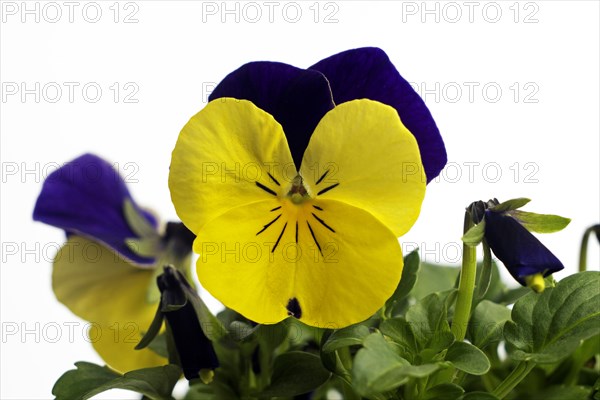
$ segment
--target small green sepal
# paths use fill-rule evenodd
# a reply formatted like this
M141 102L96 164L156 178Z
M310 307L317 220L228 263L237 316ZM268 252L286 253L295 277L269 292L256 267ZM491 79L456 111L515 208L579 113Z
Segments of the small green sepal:
M514 210L518 209L522 207L531 201L530 199L526 198L514 198L516 199L511 199L489 208L491 210L495 212L501 212Z
M542 233L551 233L560 231L566 227L571 221L570 219L556 215L546 214L540 214L522 211L510 211L509 214L519 221L525 228L531 232Z
M482 241L484 237L485 231L485 218L480 223L472 227L465 233L461 239L465 245L471 247L475 247L479 245Z

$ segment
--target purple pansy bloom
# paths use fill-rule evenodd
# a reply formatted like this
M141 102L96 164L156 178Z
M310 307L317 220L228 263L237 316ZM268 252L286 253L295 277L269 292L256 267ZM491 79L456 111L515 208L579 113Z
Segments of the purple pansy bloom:
M560 260L518 221L507 212L498 212L488 209L485 213L485 238L489 246L497 258L501 260L515 280L517 280L521 285L526 286L525 277L541 274L545 277L564 268Z
M139 238L127 222L124 212L124 204L128 199L140 215L148 221L151 226L156 227L157 223L155 218L138 207L133 200L121 176L108 162L92 154L85 154L68 163L48 176L44 183L34 209L33 219L65 230L67 234L77 234L101 243L111 248L126 258L138 264L151 264L155 259L139 256L127 246L126 239Z
M307 69L301 69L286 64L274 62L254 62L246 64L228 75L213 91L209 100L227 97L248 100L274 117L283 127L296 167L300 166L303 155L314 129L324 115L336 105L352 100L364 98L381 102L396 109L403 123L415 137L418 143L428 183L438 175L447 161L446 151L438 129L428 109L423 101L410 85L398 72L386 54L381 49L368 47L350 50L332 56L320 61Z

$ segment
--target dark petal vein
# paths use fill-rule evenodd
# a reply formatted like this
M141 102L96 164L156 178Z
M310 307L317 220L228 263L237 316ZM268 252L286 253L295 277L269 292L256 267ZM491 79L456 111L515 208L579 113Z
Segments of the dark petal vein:
M287 226L287 221L283 228L272 250L272 254L274 252L280 241L284 233Z
M317 195L321 195L325 193L338 186L340 184L338 183L337 183L323 189L317 193Z
M263 232L270 226L280 218L282 214L279 214L277 217L270 222L268 224L264 225L263 229L262 229L256 234L257 236L261 233Z
M328 224L323 221L325 220L323 220L313 213L312 214L321 224L332 232L335 233L335 230L328 225Z
M275 196L277 195L276 192L264 185L258 182L255 182L258 187L271 194Z
M307 220L307 224L310 232L314 240L314 241L318 248L322 256L324 256L323 255L320 244L318 242L315 235L309 222Z
M326 170L324 174L317 180L316 185L320 184L327 175L329 171L329 170L330 169Z
M268 175L273 181L277 186L280 186L280 184L275 177L273 177L269 172Z

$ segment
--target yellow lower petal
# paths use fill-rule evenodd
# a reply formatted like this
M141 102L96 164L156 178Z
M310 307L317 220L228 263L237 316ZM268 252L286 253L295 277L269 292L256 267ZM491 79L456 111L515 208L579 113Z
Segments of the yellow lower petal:
M147 303L147 291L153 277L154 270L136 268L108 248L83 237L71 236L55 257L52 278L52 286L57 299L65 305L75 314L91 323L90 340L102 358L112 367L122 372L133 369L163 365L166 360L156 355L150 350L146 349L138 351L133 349L153 319L158 304Z
M258 323L277 323L293 312L303 322L313 326L338 328L365 320L377 311L391 295L399 282L403 265L402 252L395 235L377 219L364 210L334 200L308 201L298 205L284 199L276 211L276 202L259 202L233 209L207 224L196 240L194 248L200 255L197 265L198 276L204 287L227 306Z

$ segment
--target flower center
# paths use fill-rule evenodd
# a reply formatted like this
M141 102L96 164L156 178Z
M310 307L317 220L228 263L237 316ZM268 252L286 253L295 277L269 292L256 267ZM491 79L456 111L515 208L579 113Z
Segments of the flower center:
M308 192L303 183L303 179L299 174L293 179L291 188L287 195L294 204L299 205L310 198Z

